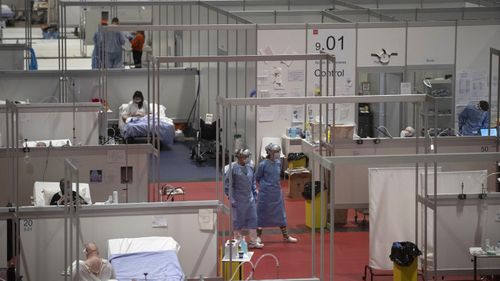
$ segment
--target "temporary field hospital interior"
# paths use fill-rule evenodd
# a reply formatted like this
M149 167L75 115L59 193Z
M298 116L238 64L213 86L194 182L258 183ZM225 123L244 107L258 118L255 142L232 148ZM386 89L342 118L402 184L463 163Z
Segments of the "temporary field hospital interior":
M0 0L0 281L69 280L382 280L498 280L500 273L500 87L500 2L492 0L352 0L134 1ZM273 171L277 184L274 199L284 203L287 229L264 227L260 247L251 247L252 231L236 231L233 221L246 221L241 209L249 204L233 201L233 173L228 172L244 153L254 174L270 156L280 163ZM139 65L128 39L120 49L120 66L111 69L103 63L92 69L92 60L107 51L94 49L94 35L99 31L105 47L110 34L121 34L127 39L144 30L145 40ZM146 116L123 118L136 90L142 92ZM97 245L101 269L91 271L88 243ZM264 205L263 181L258 182L253 203ZM418 248L404 264L400 264L407 246L409 241ZM61 188L67 192L61 204L50 205ZM257 211L260 221L277 215L272 206L267 214ZM100 277L107 262L114 269L112 276ZM101 23L117 17L119 25ZM478 125L470 131L463 123ZM256 179L251 172L248 187Z

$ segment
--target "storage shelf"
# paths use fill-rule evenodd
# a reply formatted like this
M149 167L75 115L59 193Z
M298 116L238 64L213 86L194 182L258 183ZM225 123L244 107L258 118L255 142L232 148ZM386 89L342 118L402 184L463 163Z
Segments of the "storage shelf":
M440 100L439 99L443 100L444 99L452 99L452 96L447 96L437 97L431 96L432 98L436 99Z
M452 84L452 80L448 79L444 80L446 79L440 80L430 79L431 86L432 85L441 85Z
M452 117L452 114L451 113L443 114L445 113L441 114L439 114L438 112L437 117ZM423 116L431 117L435 117L437 115L433 113L422 113Z

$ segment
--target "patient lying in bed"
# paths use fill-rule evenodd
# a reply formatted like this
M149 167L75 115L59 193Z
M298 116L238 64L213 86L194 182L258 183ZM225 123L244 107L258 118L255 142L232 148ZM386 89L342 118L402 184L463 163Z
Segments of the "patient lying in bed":
M134 117L143 117L147 115L148 113L148 104L146 100L145 102L143 95L141 91L135 91L132 99L124 109L121 114L122 121L126 123L130 122Z
M156 134L160 139L162 145L169 145L173 144L175 133L175 126L172 119L168 118L166 115L166 110L163 105L153 104L147 104L139 90L134 93L133 101L127 104L123 104L119 109L119 127L121 134L124 139L133 140L135 138L142 138ZM148 112L150 108L153 112Z

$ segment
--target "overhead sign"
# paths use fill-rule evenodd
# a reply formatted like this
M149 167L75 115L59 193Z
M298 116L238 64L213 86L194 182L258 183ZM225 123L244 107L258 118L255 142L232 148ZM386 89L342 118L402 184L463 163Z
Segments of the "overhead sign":
M323 79L323 89L319 90L319 77L335 77L335 95L339 96L344 95L355 95L355 82L356 64L355 60L356 48L356 34L355 29L312 29L308 31L307 46L307 51L309 54L318 53L326 53L336 55L335 71L331 65L327 71L326 60L321 67L319 61L308 62L308 95L314 95L320 93L326 93L326 81ZM338 105L336 108L336 121L339 123L354 123L354 105ZM331 82L327 93L332 93Z
M309 70L309 71L313 87L316 79L321 76L326 77L336 76L336 85L337 91L336 95L353 95L354 91L355 69L356 69L355 60L355 50L356 52L355 38L356 34L354 29L313 29L309 31L308 42L308 53L318 53L322 52L332 54L336 56L335 73L333 73L333 67L330 66L330 70L326 70L326 62L324 62L323 67L320 67L319 60L309 64L313 65Z

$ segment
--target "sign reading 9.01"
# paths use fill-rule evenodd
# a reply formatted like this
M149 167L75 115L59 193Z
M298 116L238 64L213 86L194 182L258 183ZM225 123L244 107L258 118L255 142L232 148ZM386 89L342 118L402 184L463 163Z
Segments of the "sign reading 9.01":
M355 54L356 50L355 39L356 34L354 29L312 29L308 31L308 53L318 53L322 52L334 54L336 58L335 72L332 66L327 72L326 67L326 61L321 69L319 61L310 62L308 71L310 80L314 86L314 80L317 80L320 76L327 77L331 77L335 75L336 81L336 95L354 95L355 67Z

